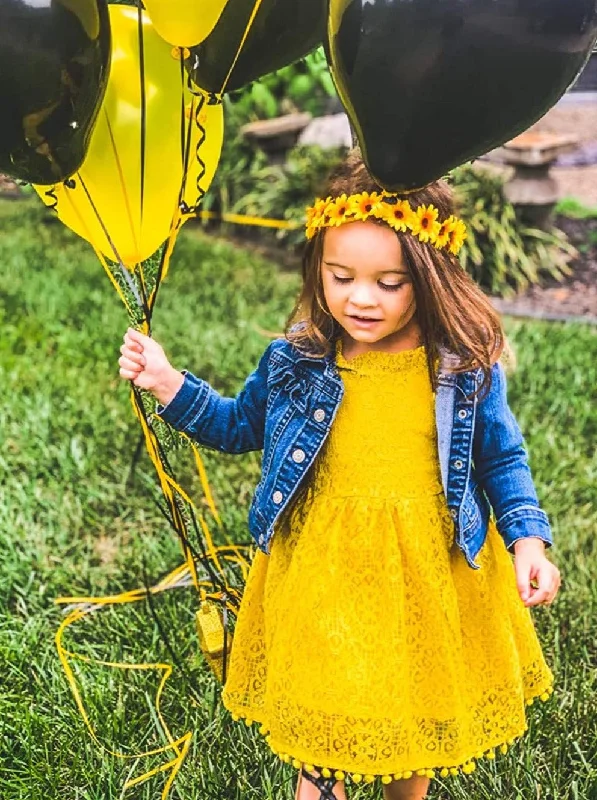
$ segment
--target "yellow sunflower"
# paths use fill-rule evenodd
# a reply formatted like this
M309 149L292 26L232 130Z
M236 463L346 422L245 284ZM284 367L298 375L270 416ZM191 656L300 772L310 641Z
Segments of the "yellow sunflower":
M327 216L327 223L331 226L338 226L345 222L347 218L351 213L351 203L346 194L342 194L328 205L325 216Z
M326 199L318 199L313 206L314 214L317 217L322 216L324 213L328 204L330 203L332 199L329 195Z
M465 223L461 219L456 219L454 229L450 232L449 243L449 248L450 252L457 256L467 236Z
M449 244L451 234L455 229L457 220L452 214L440 224L440 229L437 235L434 243L436 248L442 248Z
M383 220L391 227L395 230L404 232L411 227L414 216L408 200L398 200L395 204L383 203Z
M305 234L307 239L312 239L320 228L320 226L318 225L312 224L308 224L306 225Z
M328 204L332 201L330 196L325 199L317 199L313 206L307 208L306 213L306 234L308 239L313 237L321 227L325 226L326 222L326 213Z
M315 218L315 207L308 207L306 210L305 223L306 229L312 226L314 222Z
M363 192L353 196L350 199L351 210L355 220L365 220L370 216L376 216L376 212L381 204L381 196L376 192Z
M412 233L417 236L421 242L429 242L434 244L441 227L439 221L437 223L438 209L431 205L427 206L422 205L418 207L414 215L412 226Z

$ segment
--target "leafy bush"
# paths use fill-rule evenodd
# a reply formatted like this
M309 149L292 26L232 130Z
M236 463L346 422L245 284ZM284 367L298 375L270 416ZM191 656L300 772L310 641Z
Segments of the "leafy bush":
M296 229L272 231L268 228L255 229L266 238L275 238L279 243L297 245L304 240L302 228L305 207L311 203L320 190L331 169L340 162L345 152L343 148L324 150L315 146L297 146L289 151L284 164L271 164L261 150L250 143L240 132L241 126L247 121L245 108L225 96L224 101L226 133L221 157L215 177L202 203L202 209L222 214L231 213L286 220L296 223Z
M560 280L571 271L567 263L578 253L563 232L554 227L549 231L526 227L517 217L514 206L505 198L502 178L486 169L465 165L454 170L450 178L459 202L461 216L467 224L468 236L460 256L462 265L486 292L504 296L509 296L548 277Z
M268 75L236 92L225 95L223 100L225 117L225 139L216 175L202 205L203 210L225 213L241 213L267 217L281 218L284 208L286 218L301 217L305 206L312 198L312 186L320 183L327 156L313 148L310 156L312 164L308 163L307 150L299 148L290 153L286 166L270 166L265 153L241 135L241 127L249 122L297 111L306 111L315 116L322 115L336 95L323 50L320 48L297 62ZM297 242L299 238L296 233L280 232L279 240ZM333 162L336 157L332 152L330 158ZM300 214L294 213L300 207Z
M235 108L236 114L246 122L273 117L297 111L306 111L317 117L326 113L332 98L336 97L335 88L328 67L323 48L320 47L302 59L275 72L269 74L241 89L228 95L230 102Z
M215 211L222 214L235 211L235 204L246 193L255 189L255 174L267 165L267 158L261 150L253 146L240 132L240 127L248 121L243 108L233 103L227 95L223 99L225 122L225 133L221 156L214 179L202 202L202 210Z
M304 242L304 227L305 209L319 195L331 169L342 160L344 153L343 147L330 150L314 146L298 146L289 151L285 164L253 166L251 174L252 184L250 190L238 195L233 207L234 213L277 219L284 219L294 224L292 228L275 230L273 234L279 243L292 246L298 246ZM262 229L272 235L271 229Z

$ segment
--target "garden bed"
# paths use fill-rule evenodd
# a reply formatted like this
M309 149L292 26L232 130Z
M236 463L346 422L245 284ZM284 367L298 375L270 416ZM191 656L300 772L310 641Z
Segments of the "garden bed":
M498 300L496 304L502 312L520 316L527 316L546 319L573 318L597 324L597 219L571 219L560 215L555 222L565 232L580 254L570 265L571 271L561 282L548 278L539 285L533 286L513 298L506 300Z

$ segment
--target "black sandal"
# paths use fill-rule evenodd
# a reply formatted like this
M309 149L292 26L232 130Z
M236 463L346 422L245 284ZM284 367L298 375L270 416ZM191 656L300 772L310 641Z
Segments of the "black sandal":
M314 776L303 767L301 769L299 782L297 786L297 798L300 784L300 779L304 778L316 786L320 791L320 795L319 800L338 800L332 789L338 781L335 777L325 778L321 775L321 770L317 767L313 768L320 774Z

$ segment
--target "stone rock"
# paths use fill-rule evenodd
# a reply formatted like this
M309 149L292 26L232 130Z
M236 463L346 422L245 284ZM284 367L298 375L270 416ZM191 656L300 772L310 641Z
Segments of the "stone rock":
M350 148L352 145L352 133L349 121L347 115L343 113L318 117L312 120L304 129L300 135L298 140L298 144L303 145L317 145L324 149L328 149L338 147L345 147Z
M21 196L21 190L15 181L10 177L0 173L0 196L1 196L13 199Z

